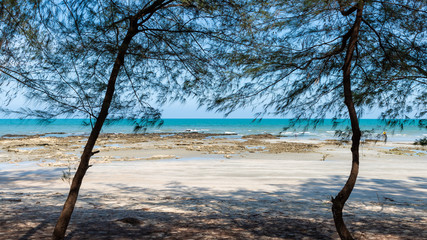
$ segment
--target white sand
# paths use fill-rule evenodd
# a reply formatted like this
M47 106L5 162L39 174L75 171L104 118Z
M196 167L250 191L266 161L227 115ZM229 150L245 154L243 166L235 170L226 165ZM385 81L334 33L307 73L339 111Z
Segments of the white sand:
M165 148L174 144L173 140L151 143L143 143L146 149L125 150L117 148L102 152L98 159L147 159L166 158L157 160L121 161L97 162L89 169L82 186L78 207L85 209L96 206L101 209L119 208L127 210L147 208L154 212L181 214L195 214L198 210L219 212L213 209L220 201L227 201L229 211L224 204L219 213L224 214L236 213L234 209L241 203L242 211L265 209L272 212L281 212L288 216L297 216L302 219L314 221L321 220L327 227L326 237L336 238L330 218L330 197L335 195L344 184L350 169L351 155L348 145L341 146L327 144L306 153L285 152L276 154L263 152L252 153L245 151L216 154L211 154L201 151L190 151L181 147ZM427 240L427 163L427 155L415 154L426 149L416 150L411 145L396 143L364 144L361 149L360 170L358 181L345 210L351 228L360 239L410 239L414 237ZM0 199L12 199L19 198L22 202L35 201L37 194L44 195L38 201L48 201L59 209L68 190L68 183L61 180L62 171L68 169L64 167L47 167L39 162L0 163ZM203 207L197 208L187 206L185 200L203 199ZM397 152L392 154L387 151L398 148L414 152L407 153ZM301 236L310 239L320 233L311 233L307 235L295 230ZM363 219L381 220L381 223L363 224ZM11 159L15 153L3 151L2 154ZM11 204L9 200L3 207L10 212ZM135 147L139 143L125 143L124 146ZM191 144L193 140L186 139L179 142ZM396 226L386 220L401 221ZM227 141L214 144L231 144ZM56 193L61 199L53 199ZM205 232L201 240L210 234ZM19 159L28 159L21 154ZM256 235L247 237L257 239ZM124 217L117 215L114 219Z

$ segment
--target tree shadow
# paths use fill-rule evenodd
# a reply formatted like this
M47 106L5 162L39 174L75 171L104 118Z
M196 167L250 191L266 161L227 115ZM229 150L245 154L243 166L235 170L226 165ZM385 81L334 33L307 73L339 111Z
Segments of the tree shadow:
M34 190L38 189L42 190L46 188L40 187L33 186L29 187L25 186L25 182L31 183L32 182L42 182L47 184L51 184L52 182L60 179L62 175L62 171L64 171L68 168L38 168L36 164L34 164L35 168L30 170L26 169L22 169L2 170L0 172L0 181L3 191L6 189L13 189L14 191L19 190L25 190L30 188Z
M258 191L243 189L231 191L219 191L214 188L189 186L176 181L172 181L164 185L162 189L143 188L121 183L111 183L107 185L115 190L106 193L101 189L83 189L80 196L67 233L67 239L228 239L332 239L337 238L330 211L330 197L337 193L345 180L342 176L332 176L325 178L312 178L297 186L290 186L285 183L269 185L275 187L267 191ZM379 236L389 239L427 239L427 218L427 203L426 188L427 178L414 177L404 181L398 180L360 177L344 211L348 227L361 239ZM66 195L56 195L47 191L43 193L14 193L0 192L0 232L13 239L38 239L49 238L60 212ZM13 183L13 178L40 173L29 171L2 175L2 179L9 179L9 184ZM57 168L51 172L43 170L43 174L59 173Z
M46 228L47 224L48 226L49 220L46 219L38 224L38 225L34 227L29 229L23 236L18 239L21 240L26 240L31 239L34 234L36 234L36 232L41 230L45 228Z

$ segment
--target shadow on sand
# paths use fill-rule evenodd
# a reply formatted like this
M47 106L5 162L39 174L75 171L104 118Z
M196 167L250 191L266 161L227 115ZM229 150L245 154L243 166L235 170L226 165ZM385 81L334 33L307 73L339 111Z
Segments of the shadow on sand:
M91 191L83 189L71 221L66 239L304 239L330 239L337 238L330 213L330 196L336 194L343 182L341 176L333 176L328 178L316 179L309 179L303 184L298 186L291 192L288 185L273 185L277 190L266 192L241 189L234 191L219 191L209 188L200 188L183 185L179 182L170 182L161 190L129 186L124 184L110 184L119 194L107 194L100 189ZM427 239L427 213L427 197L424 190L427 184L427 178L418 177L404 181L360 178L354 192L345 209L345 219L350 229L361 239L384 235L384 239ZM44 239L49 238L66 196L65 194L39 193L0 192L0 239ZM38 173L20 173L5 172L1 177L3 183L11 186L20 174L27 176Z

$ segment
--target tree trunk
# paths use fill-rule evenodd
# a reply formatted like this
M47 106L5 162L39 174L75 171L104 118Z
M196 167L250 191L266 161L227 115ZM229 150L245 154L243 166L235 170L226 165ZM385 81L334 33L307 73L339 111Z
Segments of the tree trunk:
M66 200L62 211L53 232L52 239L56 240L60 240L64 239L67 228L73 211L75 206L82 181L89 166L89 161L93 153L93 149L98 137L104 122L107 117L109 109L114 93L116 80L121 68L124 63L124 57L132 39L137 33L137 28L136 21L132 21L130 26L126 35L119 49L108 83L102 106L95 124L91 132L83 152L81 156L81 160L72 182L67 200Z
M345 103L346 104L351 122L352 134L352 145L351 149L352 155L352 167L347 181L344 186L335 198L332 198L332 211L336 228L337 231L341 239L349 240L353 238L346 226L343 220L342 212L343 208L355 185L359 170L359 149L361 133L357 115L352 96L351 84L351 80L350 76L351 72L351 63L356 44L362 18L363 6L363 1L360 1L357 5L357 9L356 18L348 45L343 68L343 80Z

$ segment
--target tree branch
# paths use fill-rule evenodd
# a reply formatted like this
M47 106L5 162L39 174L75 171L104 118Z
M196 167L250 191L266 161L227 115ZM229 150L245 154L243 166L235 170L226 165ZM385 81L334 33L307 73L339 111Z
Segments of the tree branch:
M357 10L358 8L357 4L356 4L348 9L349 10L345 10L343 4L342 6L342 1L338 1L340 7L340 11L343 16L348 16Z

